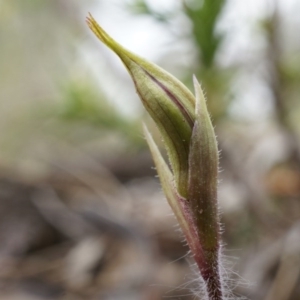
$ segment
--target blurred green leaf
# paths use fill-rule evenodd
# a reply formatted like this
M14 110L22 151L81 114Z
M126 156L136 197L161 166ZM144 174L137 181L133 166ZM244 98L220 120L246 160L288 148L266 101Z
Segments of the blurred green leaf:
M190 19L192 23L193 29L193 35L196 43L201 52L201 61L204 67L209 68L213 65L215 57L221 41L222 41L222 35L216 33L216 26L223 7L225 3L225 0L204 0L202 4L203 5L199 5L199 1L195 0L191 2L193 3L185 4L185 11L187 15Z
M137 15L141 15L150 16L156 20L163 23L167 23L171 16L171 14L167 13L161 13L152 9L147 3L145 0L133 0L135 1L129 3L128 6L129 10L133 13Z
M130 140L130 142L139 147L145 145L144 140L140 138L141 133L138 126L135 126L138 120L130 120L123 116L112 106L108 100L97 88L86 82L72 81L64 87L62 93L63 100L62 104L59 108L58 113L59 118L67 122L83 122L89 125L97 127L102 130L109 131L124 132L126 137Z

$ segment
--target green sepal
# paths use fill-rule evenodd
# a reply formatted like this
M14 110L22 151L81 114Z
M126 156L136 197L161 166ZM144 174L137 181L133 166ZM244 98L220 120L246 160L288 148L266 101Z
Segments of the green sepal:
M91 15L87 20L89 26L99 39L118 55L126 67L132 77L137 91L146 109L156 124L160 131L166 146L174 176L175 183L179 194L183 197L187 197L188 173L188 160L190 140L195 117L194 115L195 99L191 92L177 79L159 67L132 53L124 48L110 37L97 23Z

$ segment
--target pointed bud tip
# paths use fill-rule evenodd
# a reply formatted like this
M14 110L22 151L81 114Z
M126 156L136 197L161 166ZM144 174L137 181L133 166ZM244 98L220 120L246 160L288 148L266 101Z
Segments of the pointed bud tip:
M89 27L98 38L107 46L117 53L117 49L120 48L119 46L106 32L97 22L90 13L89 13L87 17L86 18L86 22Z

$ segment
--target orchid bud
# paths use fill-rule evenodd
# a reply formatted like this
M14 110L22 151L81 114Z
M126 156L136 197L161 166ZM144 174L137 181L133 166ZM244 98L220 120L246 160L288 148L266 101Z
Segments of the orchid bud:
M144 106L156 124L159 129L166 146L172 168L177 189L181 196L186 197L188 186L188 158L190 139L195 118L195 114L194 110L195 104L195 100L191 92L177 79L159 67L141 58L125 49L115 41L98 25L91 15L87 20L89 26L99 39L116 53L120 58L129 72L132 78L139 96L142 101Z
M116 53L125 65L133 80L138 94L142 101L144 106L156 124L163 138L168 153L172 171L169 168L162 156L146 127L145 132L146 138L150 148L165 195L179 222L198 267L206 285L208 300L221 300L223 296L219 267L220 235L220 229L217 204L217 188L218 156L217 143L212 124L208 113L204 96L201 88L195 77L194 84L196 97L179 81L171 75L157 66L128 51L110 37L97 23L91 15L87 19L88 25L100 40Z

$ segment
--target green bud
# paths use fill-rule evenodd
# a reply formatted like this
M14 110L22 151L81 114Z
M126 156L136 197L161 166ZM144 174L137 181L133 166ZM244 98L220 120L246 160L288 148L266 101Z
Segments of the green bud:
M97 23L91 15L87 20L88 25L98 38L118 55L128 70L134 82L137 92L141 99L145 108L153 119L160 131L166 146L172 168L177 189L181 196L187 197L188 181L188 165L189 147L192 130L195 118L195 99L191 92L177 79L159 67L151 63L128 51L110 37Z

